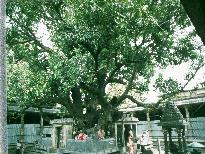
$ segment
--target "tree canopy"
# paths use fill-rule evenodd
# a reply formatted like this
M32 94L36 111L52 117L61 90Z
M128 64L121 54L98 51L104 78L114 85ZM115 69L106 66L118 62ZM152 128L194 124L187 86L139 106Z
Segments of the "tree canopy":
M85 125L91 125L96 122L96 105L102 105L101 113L105 115L103 120L106 121L112 112L121 104L126 98L139 105L145 105L134 97L133 92L141 94L149 90L148 86L155 73L156 68L165 68L169 65L178 65L182 63L191 61L194 65L192 70L187 76L187 82L193 78L195 73L203 64L202 57L199 49L194 45L192 37L196 36L195 30L182 38L178 38L175 34L178 29L183 29L191 25L185 13L178 0L167 0L163 1L149 0L55 0L51 1L45 0L25 1L19 0L15 1L7 0L7 45L9 50L8 59L9 71L8 69L9 80L8 102L20 105L26 108L31 106L40 107L47 106L52 106L57 103L63 105L66 109L68 114L78 119L83 117L83 108L87 108L87 116L92 119L92 122ZM176 81L172 79L164 80L161 75L156 81L156 89L158 89L167 96L183 89L185 85L181 85ZM109 97L106 91L106 86L115 84L123 84L125 88L121 94L117 96ZM47 30L41 30L40 33L48 31L52 45L49 46L43 42L43 38L38 38L39 28L39 24L45 25ZM113 114L110 116L115 119Z

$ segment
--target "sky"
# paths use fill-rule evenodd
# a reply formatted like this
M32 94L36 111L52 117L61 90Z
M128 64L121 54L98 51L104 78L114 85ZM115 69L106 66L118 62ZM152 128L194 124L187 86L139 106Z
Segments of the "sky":
M160 95L158 91L157 92L153 86L154 86L154 82L157 78L160 72L163 75L164 79L168 79L171 78L176 80L183 85L186 83L185 77L186 73L188 73L191 63L186 62L188 63L183 63L179 65L175 66L169 66L165 69L160 69L158 68L154 71L156 71L155 75L152 80L149 86L149 92L148 92L141 96L145 98L144 102L147 103L152 103L157 102L159 95ZM45 46L52 48L54 46L53 45L49 37L50 37L49 33L47 29L46 25L41 22L37 31L36 35L42 42ZM197 85L198 84L204 81L205 81L205 67L204 67L200 69L195 76L195 77L185 88L185 90L190 90L196 87ZM184 29L181 29L176 27L176 32L174 33L175 37L179 39L184 37L194 30L194 28L195 27L191 26ZM205 47L202 42L200 38L201 37L196 36L198 37L193 38L193 43L196 44L197 47L200 46L200 50L204 55L205 58Z
M189 72L189 68L191 67L191 62L187 62L179 65L171 66L171 65L169 66L165 69L157 69L156 72L156 76L154 76L149 86L150 91L144 96L146 98L145 103L156 102L157 102L159 95L160 95L159 92L155 91L155 90L153 86L154 85L154 81L157 77L158 74L161 73L163 74L164 79L168 79L171 78L176 80L183 85L187 82L185 79L186 74ZM197 72L195 76L187 85L184 89L185 90L191 90L195 88L196 86L199 88L200 88L199 84L205 81L205 66L204 66ZM183 38L195 29L193 26L191 26L184 29L180 29L176 28L175 37L179 39ZM196 47L200 47L200 51L204 57L205 59L205 47L202 42L199 36L197 36L192 39L194 45L195 43Z

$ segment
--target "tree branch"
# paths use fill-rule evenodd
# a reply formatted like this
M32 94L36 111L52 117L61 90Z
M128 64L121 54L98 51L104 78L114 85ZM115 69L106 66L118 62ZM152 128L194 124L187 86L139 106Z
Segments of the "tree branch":
M129 95L125 95L121 96L118 100L120 102L121 102L127 98L128 99L140 106L145 106L145 104L136 100L133 96Z
M130 89L132 89L132 85L135 78L136 77L137 69L136 64L133 69L132 75L130 79L126 88L126 89L122 95L127 95Z
M36 45L43 49L45 51L49 53L50 52L50 48L43 45L42 42L39 41L31 29L25 26L23 27L30 33L24 33L29 37L30 36L32 38Z
M114 69L112 71L106 81L106 84L110 82L114 77L114 76L119 69L120 71L120 68L124 65L122 63L118 63Z
M126 82L123 81L123 79L118 78L120 79L114 78L109 80L108 79L107 83L117 83L121 84L126 85Z
M163 101L176 95L180 93L181 92L183 92L186 87L193 78L194 80L194 78L196 74L200 69L201 68L205 65L205 63L201 63L203 64L197 66L197 68L196 68L194 73L192 73L192 75L187 81L180 89L176 91L171 94L167 95L166 94L162 96L160 100L155 104L155 107L158 107Z
M12 45L23 44L28 43L34 41L32 40L25 40L23 41L15 40L15 43L13 40Z
M86 83L81 82L80 84L80 88L81 88L87 91L88 92L92 93L93 94L98 95L99 93L97 90L97 88L92 88L94 87L84 84Z
M15 19L11 18L11 20L12 20L18 25L22 28L22 30L18 29L18 31L28 38L28 40L36 42L35 43L35 44L45 51L48 52L52 51L51 50L50 48L43 45L42 42L40 42L33 32L32 29L19 22Z

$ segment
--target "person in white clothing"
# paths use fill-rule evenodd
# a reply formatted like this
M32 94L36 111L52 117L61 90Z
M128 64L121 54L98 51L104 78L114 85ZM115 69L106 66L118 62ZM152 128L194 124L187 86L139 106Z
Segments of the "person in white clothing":
M141 152L144 154L145 152L145 146L147 146L151 144L151 141L149 136L149 132L148 131L144 131L140 138L140 142Z

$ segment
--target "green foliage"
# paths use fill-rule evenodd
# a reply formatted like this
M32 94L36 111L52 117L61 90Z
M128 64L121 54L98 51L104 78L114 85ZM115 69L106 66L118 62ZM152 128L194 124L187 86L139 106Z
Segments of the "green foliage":
M15 102L25 107L32 106L42 106L47 105L52 106L59 103L68 109L70 116L83 117L82 112L82 107L90 107L93 112L97 104L101 104L103 108L108 111L113 111L116 104L120 104L130 92L135 91L142 93L148 91L148 86L152 77L156 74L154 71L157 67L164 68L171 64L175 65L195 59L199 59L199 54L191 41L190 37L186 36L182 39L176 39L174 33L177 27L184 28L190 24L183 10L180 5L179 1L175 0L158 1L142 0L64 0L24 1L7 1L7 14L8 18L7 43L9 50L8 64L9 68L8 72L9 76L9 102ZM105 87L111 83L117 83L124 84L126 88L122 96L115 97L115 106L105 93ZM157 81L156 86L162 92L166 94L179 89L179 84L171 79L167 80L160 78ZM38 26L40 22L47 26L53 46L49 48L42 43L42 39L37 37Z
M8 65L8 100L11 105L17 105L17 104L23 108L21 109L25 109L32 106L36 106L37 105L33 103L37 101L35 100L38 99L43 98L46 93L47 93L48 89L46 89L47 83L43 77L44 76L42 76L31 71L28 63L22 61L18 61L17 63Z
M164 80L161 74L158 79L156 81L156 88L159 88L160 92L163 92L161 93L167 95L165 96L169 95L173 95L171 94L175 93L180 90L181 87L179 83L176 81L170 78L168 80Z

